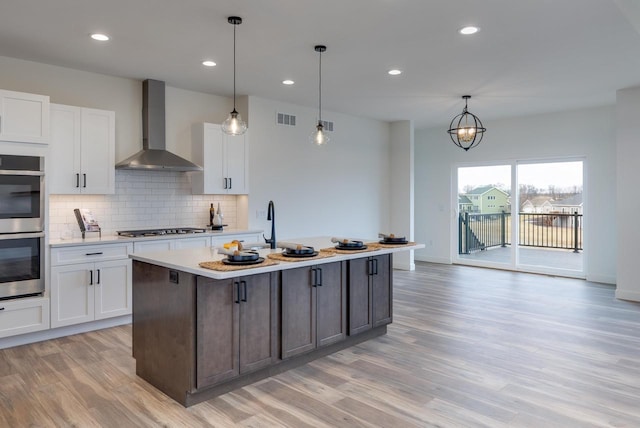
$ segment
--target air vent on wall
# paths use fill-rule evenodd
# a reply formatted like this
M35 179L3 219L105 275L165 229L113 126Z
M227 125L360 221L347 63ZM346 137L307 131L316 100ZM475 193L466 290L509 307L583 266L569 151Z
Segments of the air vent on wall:
M327 121L321 120L322 124L325 131L329 131L332 132L333 130L333 122L331 121Z
M294 115L283 113L278 112L276 116L276 123L280 125L291 126L296 126L296 116Z

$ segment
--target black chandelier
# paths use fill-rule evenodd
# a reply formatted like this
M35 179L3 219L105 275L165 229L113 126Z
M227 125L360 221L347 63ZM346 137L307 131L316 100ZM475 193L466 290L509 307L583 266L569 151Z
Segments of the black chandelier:
M469 112L466 104L471 97L470 95L465 95L462 97L465 101L465 106L461 114L455 116L451 122L448 132L454 144L466 151L478 145L481 141L486 130L477 116Z

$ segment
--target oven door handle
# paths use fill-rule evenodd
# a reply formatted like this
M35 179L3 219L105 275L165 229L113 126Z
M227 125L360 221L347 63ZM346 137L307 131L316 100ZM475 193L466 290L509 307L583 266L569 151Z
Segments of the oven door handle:
M44 172L42 171L37 171L17 170L0 170L0 175L4 175L23 176L44 176Z
M0 234L0 240L20 239L33 238L40 238L45 236L44 232L36 232L32 233L18 233L4 234Z

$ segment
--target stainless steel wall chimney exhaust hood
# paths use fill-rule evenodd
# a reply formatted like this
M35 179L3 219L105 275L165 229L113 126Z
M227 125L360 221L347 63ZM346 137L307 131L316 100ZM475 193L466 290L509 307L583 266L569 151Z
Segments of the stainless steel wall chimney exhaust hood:
M116 169L160 171L202 171L201 167L166 150L165 109L165 82L156 80L148 79L143 81L143 150L116 164Z

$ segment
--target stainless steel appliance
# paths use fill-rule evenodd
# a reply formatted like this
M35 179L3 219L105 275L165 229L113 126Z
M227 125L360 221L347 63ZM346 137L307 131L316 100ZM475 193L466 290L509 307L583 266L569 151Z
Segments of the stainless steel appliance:
M34 156L0 155L0 233L40 232L44 230L44 161L42 157Z
M19 297L24 297L44 292L44 232L30 233L0 234L0 299Z
M125 237L142 237L161 236L165 235L188 234L202 233L205 232L205 228L182 227L177 228L163 228L153 229L137 230L117 231L117 235Z

